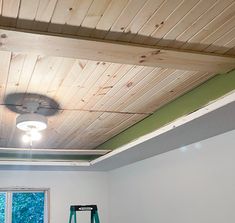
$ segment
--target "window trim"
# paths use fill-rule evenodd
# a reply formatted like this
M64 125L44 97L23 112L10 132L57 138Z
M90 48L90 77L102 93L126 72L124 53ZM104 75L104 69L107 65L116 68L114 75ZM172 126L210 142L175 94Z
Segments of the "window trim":
M4 222L7 223L11 223L12 214L11 209L12 211L12 193L16 192L20 192L24 193L29 192L27 193L38 192L44 192L45 195L44 200L45 198L44 209L44 223L50 223L50 188L37 188L19 187L15 187L11 188L0 188L0 193L6 193L6 211L5 216L8 221Z

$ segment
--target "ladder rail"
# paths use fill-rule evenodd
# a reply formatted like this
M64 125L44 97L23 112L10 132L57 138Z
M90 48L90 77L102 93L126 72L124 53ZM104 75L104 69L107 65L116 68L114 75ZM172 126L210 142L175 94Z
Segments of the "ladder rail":
M100 223L99 217L98 214L98 210L96 205L73 205L71 206L70 207L70 212L69 223L72 223L73 218L74 219L74 223L77 223L77 219L76 212L83 211L89 211L91 212L90 219L91 223Z

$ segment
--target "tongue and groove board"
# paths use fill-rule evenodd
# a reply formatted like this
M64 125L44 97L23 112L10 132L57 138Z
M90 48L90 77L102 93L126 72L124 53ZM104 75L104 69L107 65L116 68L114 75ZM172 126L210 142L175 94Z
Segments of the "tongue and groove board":
M179 0L118 0L65 0L2 0L0 2L1 14L0 25L59 33L64 33L82 36L94 37L100 39L110 39L134 43L140 43L154 45L172 46L178 49L185 49L198 50L204 52L210 51L234 55L234 44L229 44L234 37L230 30L234 28L235 4L234 0L191 0L187 1ZM218 40L225 35L228 36L223 42ZM213 48L209 47L213 44ZM220 47L224 47L222 51Z
M51 97L59 102L61 109L57 115L48 118L49 124L48 129L43 132L43 141L34 145L39 148L81 148L90 149L95 147L127 128L151 114L159 107L179 96L211 77L214 73L178 70L165 68L148 67L113 63L56 57L52 57L30 54L25 54L14 52L1 52L1 96L0 100L4 104L4 97L11 93L36 93ZM15 122L16 114L1 105L1 125L4 126L4 132L2 129L0 146L19 147L25 147L21 142L20 131L15 128Z

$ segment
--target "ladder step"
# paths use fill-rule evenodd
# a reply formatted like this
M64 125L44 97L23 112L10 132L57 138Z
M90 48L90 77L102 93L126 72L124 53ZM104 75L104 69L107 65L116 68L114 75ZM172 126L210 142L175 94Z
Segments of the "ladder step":
M72 223L72 221L75 223L77 223L77 219L76 212L86 211L90 211L91 213L91 223L100 223L98 214L98 210L97 205L74 205L70 206L70 212L69 223Z

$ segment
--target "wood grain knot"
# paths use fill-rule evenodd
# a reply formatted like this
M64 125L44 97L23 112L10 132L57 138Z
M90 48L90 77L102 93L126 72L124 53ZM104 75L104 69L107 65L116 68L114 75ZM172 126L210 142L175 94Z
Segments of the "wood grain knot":
M1 38L7 38L7 35L5 34L1 34Z
M155 50L157 51L154 51L150 54L155 55L156 55L160 53L162 51L159 50Z
M130 83L126 83L128 84L125 86L130 87L133 85L133 82L128 82Z

